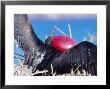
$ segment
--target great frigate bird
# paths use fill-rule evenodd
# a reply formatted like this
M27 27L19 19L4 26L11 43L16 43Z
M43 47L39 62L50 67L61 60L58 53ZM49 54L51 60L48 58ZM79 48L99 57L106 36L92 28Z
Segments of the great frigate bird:
M58 50L51 46L46 43L42 42L37 36L34 31L30 22L26 14L15 14L14 17L14 36L16 40L19 45L20 49L21 47L24 52L25 58L25 64L32 67L32 71L33 73L37 71L35 70L42 70L47 69L49 72L47 75L52 75L50 74L49 74L51 71L51 64L53 67L55 73L58 74L70 73L72 67L74 71L78 66L81 73L83 69L84 70L88 73L92 75L97 75L97 46L90 42L86 41L84 41L74 46L63 52L59 52ZM48 37L46 41L52 39Z

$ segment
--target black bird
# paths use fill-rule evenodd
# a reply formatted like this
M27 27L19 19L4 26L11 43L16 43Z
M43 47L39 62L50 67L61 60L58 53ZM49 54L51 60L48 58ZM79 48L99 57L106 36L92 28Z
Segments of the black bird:
M61 74L70 73L72 68L73 68L74 71L77 67L79 67L78 69L82 74L82 70L84 70L88 73L92 75L97 75L97 46L90 42L84 41L69 49L63 52L60 52L53 47L48 45L46 44L48 43L43 43L36 35L30 23L26 14L15 14L14 17L14 36L17 41L19 45L23 50L25 55L25 64L29 66L32 66L32 71L33 73L37 71L35 70L42 70L47 69L49 72L46 74L51 76L51 64L53 67L53 69L56 74ZM51 43L50 40L49 42Z

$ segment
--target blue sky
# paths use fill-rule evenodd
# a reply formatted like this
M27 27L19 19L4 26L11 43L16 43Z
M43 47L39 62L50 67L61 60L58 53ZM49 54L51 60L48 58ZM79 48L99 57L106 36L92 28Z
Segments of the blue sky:
M57 15L51 14L53 15L49 14L35 14L37 15L33 14L35 15L28 15L30 22L31 23L34 30L37 36L44 42L45 42L46 36L47 34L47 36L51 36L54 26L56 26L68 35L69 35L68 26L68 24L70 24L72 31L72 36L74 40L78 43L82 42L85 36L86 38L87 36L87 32L89 32L91 34L95 34L97 37L97 15L95 14L55 14ZM23 55L22 49L21 49L14 47L14 50L15 52L20 54ZM55 32L55 35L62 35L61 33L57 32ZM93 43L97 45L97 41L96 39ZM16 61L15 62L16 64Z

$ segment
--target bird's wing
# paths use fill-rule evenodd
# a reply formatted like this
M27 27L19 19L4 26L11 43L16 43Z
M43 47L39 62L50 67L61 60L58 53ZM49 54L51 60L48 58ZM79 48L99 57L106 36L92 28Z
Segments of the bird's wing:
M93 44L89 42L85 41L83 42L82 42L75 46L63 53L57 53L52 56L54 57L49 57L48 59L44 59L40 66L38 67L40 68L47 69L51 74L51 64L53 67L54 72L58 73L56 74L61 74L70 73L72 68L74 72L78 67L78 70L82 73L84 69L88 74L95 75L97 75L97 49L96 45ZM48 54L48 55L52 55L50 54L52 53Z
M23 49L25 55L26 63L29 65L31 65L33 60L36 60L37 63L35 64L37 65L44 59L38 57L41 57L38 55L44 54L45 50L45 45L36 35L30 23L26 14L14 14L14 36L17 41L22 49Z

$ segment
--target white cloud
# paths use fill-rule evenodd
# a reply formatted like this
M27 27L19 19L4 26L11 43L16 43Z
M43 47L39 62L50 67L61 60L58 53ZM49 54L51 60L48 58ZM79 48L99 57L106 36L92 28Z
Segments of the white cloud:
M46 19L54 20L63 19L93 19L97 17L97 15L95 14L28 14L29 19L31 20L36 19L36 20L41 19L39 20Z

